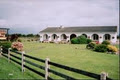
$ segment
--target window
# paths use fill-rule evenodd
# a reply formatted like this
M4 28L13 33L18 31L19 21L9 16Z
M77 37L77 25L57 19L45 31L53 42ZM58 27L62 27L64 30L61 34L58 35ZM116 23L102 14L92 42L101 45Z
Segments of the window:
M110 34L105 34L104 36L105 40L110 40L111 37Z
M99 36L97 34L93 34L93 40L99 40Z

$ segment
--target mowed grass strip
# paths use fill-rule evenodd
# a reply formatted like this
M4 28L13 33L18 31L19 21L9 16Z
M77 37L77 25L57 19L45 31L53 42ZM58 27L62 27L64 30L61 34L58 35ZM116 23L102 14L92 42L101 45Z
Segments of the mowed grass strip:
M82 44L75 44L77 45L69 44L59 44L47 43L31 42L23 42L24 45L24 49L27 55L28 53L29 55L44 59L46 58L50 58L51 61L68 66L83 70L91 72L98 74L99 74L103 71L108 73L109 77L113 79L118 79L119 75L119 56L117 55L102 53L96 52L86 49L86 45ZM67 72L64 70L54 67L51 66L51 69L57 70L59 72L67 74L72 76L78 79L88 79L90 78L82 75L74 74L76 73ZM60 78L51 75L51 77L53 77L57 79L59 79ZM34 61L33 61L33 62L37 63Z
M8 63L7 59L3 58L5 57L0 57L0 78L1 80L4 79L45 79L41 77L42 76L37 75L34 73L26 69L27 70L23 73L22 74L21 68L22 67L12 62L10 63Z

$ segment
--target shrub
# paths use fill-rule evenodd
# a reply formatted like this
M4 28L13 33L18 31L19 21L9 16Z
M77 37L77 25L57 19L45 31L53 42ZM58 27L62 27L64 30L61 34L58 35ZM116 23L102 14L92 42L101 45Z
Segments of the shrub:
M88 49L94 49L96 45L96 43L95 42L91 42L85 47Z
M49 43L54 43L54 41L49 41Z
M71 43L74 44L79 44L80 43L78 39L79 38L73 38L72 40L71 38Z
M91 39L87 39L87 44L88 44L93 41Z
M2 46L3 50L3 52L7 52L8 48L12 47L11 46L11 42L0 42L0 46Z
M7 49L11 47L11 42L0 42L0 46L4 47L2 48L7 48Z
M29 42L30 42L30 40L26 40Z
M87 44L87 38L83 35L82 35L78 37L79 43L82 44Z
M109 45L107 47L108 52L114 53L118 51L118 50L115 46Z
M34 41L32 38L31 41Z
M110 43L110 41L106 40L102 42L102 44L109 45Z
M20 42L13 42L11 47L12 47L13 50L23 51L23 44Z
M96 44L95 51L100 52L106 52L107 50L107 45L103 44L98 44L97 46Z
M16 40L19 42L22 42L22 40L20 39Z

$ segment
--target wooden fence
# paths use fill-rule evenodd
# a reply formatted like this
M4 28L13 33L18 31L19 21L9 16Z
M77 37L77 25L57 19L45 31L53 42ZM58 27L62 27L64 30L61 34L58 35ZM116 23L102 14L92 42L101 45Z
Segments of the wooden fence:
M5 48L3 52L2 47L0 47L0 55L1 55L7 58L9 63L11 61L12 61L20 65L23 73L25 71L25 67L26 68L43 77L47 80L54 80L50 77L49 73L52 73L65 79L70 80L75 80L77 79L63 73L61 73L52 69L50 69L50 65L66 70L77 73L77 74L81 74L95 79L102 80L112 80L112 79L107 77L108 75L107 73L103 72L101 74L97 74L90 72L74 68L70 67L60 64L53 62L51 62L49 58L46 58L45 60L38 58L25 54L24 50L23 52L21 52L15 51L10 49L10 47L7 51L7 48L5 51ZM42 65L37 64L25 59L25 57L31 59L44 63L45 63L45 66L40 66ZM31 65L41 69L45 71L45 74L34 69L24 64L27 63ZM13 52L19 55L21 55L21 57L19 57L13 54L10 53ZM20 62L16 60L17 59L21 61L22 62ZM17 58L16 59L15 58L14 60L12 57Z

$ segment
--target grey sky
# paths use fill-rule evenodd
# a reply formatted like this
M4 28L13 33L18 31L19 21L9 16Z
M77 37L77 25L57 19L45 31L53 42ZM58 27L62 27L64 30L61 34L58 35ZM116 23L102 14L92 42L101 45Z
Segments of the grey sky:
M109 25L115 25L119 26L119 0L0 0L0 27L9 27L10 29L10 33L37 33L41 30L49 26L61 26L59 25L68 26L90 26L95 25L93 26L100 25L98 26Z

